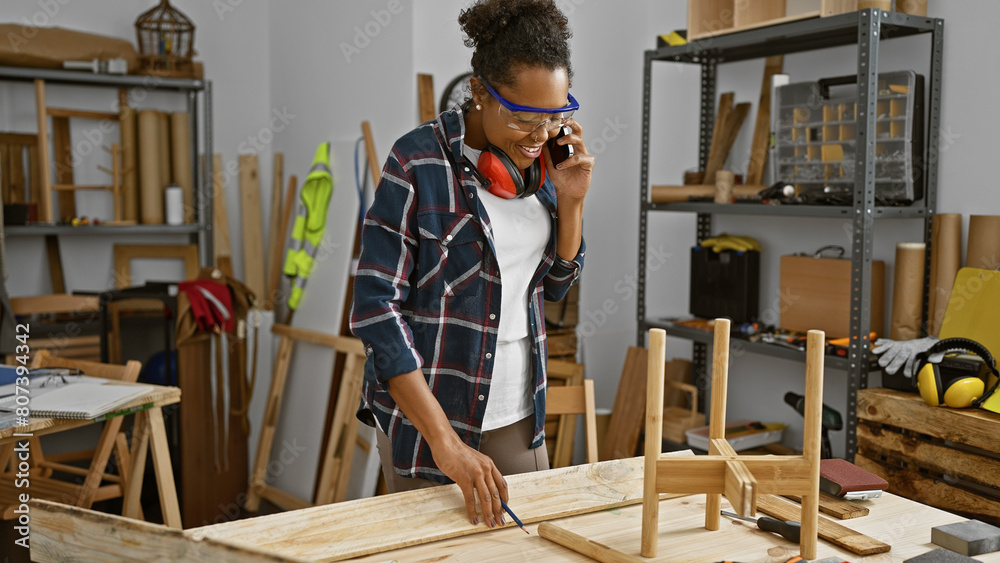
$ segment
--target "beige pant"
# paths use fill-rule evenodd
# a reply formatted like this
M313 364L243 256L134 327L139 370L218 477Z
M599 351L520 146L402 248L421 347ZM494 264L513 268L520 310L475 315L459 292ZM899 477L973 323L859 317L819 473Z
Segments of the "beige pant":
M530 445L534 434L534 414L511 425L483 433L479 452L490 457L503 476L548 469L549 463L545 446L531 449ZM390 443L383 431L377 430L377 443L383 472L386 482L388 492L393 493L439 485L439 483L419 478L409 478L398 475L393 468Z

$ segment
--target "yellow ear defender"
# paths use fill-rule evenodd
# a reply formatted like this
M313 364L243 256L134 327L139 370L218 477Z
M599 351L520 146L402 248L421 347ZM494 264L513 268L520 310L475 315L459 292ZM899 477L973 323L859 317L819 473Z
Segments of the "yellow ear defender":
M986 348L977 342L962 338L949 338L941 340L929 349L917 356L917 370L916 383L920 394L926 403L932 406L947 406L955 408L977 407L995 391L1000 380L994 359ZM935 354L946 354L958 351L970 352L981 358L983 362L946 355L940 362L932 362L928 359Z

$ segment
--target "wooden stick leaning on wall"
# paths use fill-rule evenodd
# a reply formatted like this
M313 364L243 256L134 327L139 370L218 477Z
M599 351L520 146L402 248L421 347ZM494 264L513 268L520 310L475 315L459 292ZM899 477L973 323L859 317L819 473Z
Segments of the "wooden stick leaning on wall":
M363 377L363 367L366 356L361 340L353 338L332 335L276 323L271 330L280 338L258 446L250 480L246 509L251 512L259 512L261 499L266 499L284 509L300 508L343 500L350 475L358 422L354 415ZM334 415L334 424L325 443L325 454L320 465L319 482L314 502L306 501L267 484L265 480L277 423L281 408L295 342L306 342L331 348L348 356L339 391L344 400L338 400Z
M213 154L212 198L213 212L213 244L215 265L227 275L233 276L228 215L225 197L225 179L221 154Z
M256 155L239 155L239 161L243 249L244 259L244 282L257 295L262 296L266 295L264 272L264 251L262 235L263 224L261 219L260 190L258 170L258 160Z
M285 232L281 230L282 216L283 153L275 153L273 160L273 177L269 215L267 268L268 274L266 292L262 301L264 309L273 311L275 297L279 290L281 265L281 251L284 245Z
M763 172L767 159L771 120L770 110L771 102L771 87L772 77L782 71L783 61L783 55L774 55L766 58L761 89L756 118L747 173L744 183L750 185L760 184L763 179Z
M420 124L432 120L436 117L434 91L433 76L429 74L417 74L419 116Z

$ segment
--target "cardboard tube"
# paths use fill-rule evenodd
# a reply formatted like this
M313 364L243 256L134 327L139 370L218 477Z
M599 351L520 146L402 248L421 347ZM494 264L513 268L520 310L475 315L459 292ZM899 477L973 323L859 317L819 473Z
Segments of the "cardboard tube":
M172 164L172 182L182 188L183 196L184 223L194 223L193 186L192 155L190 121L190 113L179 112L170 114L170 131L171 147L170 156Z
M140 204L140 219L143 224L164 224L163 193L165 186L162 182L162 177L160 169L160 153L158 146L160 135L159 130L160 120L155 110L143 110L138 112L138 151Z
M121 113L120 121L121 125L122 161L123 174L122 181L122 198L123 208L122 219L129 221L137 221L139 217L139 197L137 183L137 173L138 169L136 141L137 135L136 110L123 104L120 109Z
M170 134L170 125L169 114L165 112L157 112L157 116L159 120L158 133L158 144L157 144L162 190L171 183L171 162L170 149L171 145Z
M729 204L733 202L733 189L734 173L727 170L721 170L716 173L716 188L714 198L715 203L725 204Z
M993 270L1000 268L1000 216L970 215L967 249L966 266L980 269Z
M662 185L651 186L651 202L658 203L687 202L691 197L708 198L714 198L716 194L716 185L684 185L680 186ZM732 196L737 197L755 196L764 189L764 185L735 185L732 189Z
M928 311L928 333L937 337L948 303L956 275L961 265L961 243L962 221L960 214L936 214L932 220L932 239L929 306Z
M892 314L890 332L890 339L899 341L915 339L921 337L921 329L925 260L926 243L897 243L896 251Z

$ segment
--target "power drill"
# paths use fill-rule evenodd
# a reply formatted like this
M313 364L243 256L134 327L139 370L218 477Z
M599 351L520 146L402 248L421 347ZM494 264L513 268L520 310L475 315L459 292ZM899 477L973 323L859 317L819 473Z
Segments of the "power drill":
M829 436L829 431L838 431L843 429L843 421L840 413L824 404L823 403L821 421L822 432L821 453L821 459L827 459L832 458L832 445ZM784 401L795 409L799 414L804 416L805 412L805 396L791 392L787 392L784 397Z

